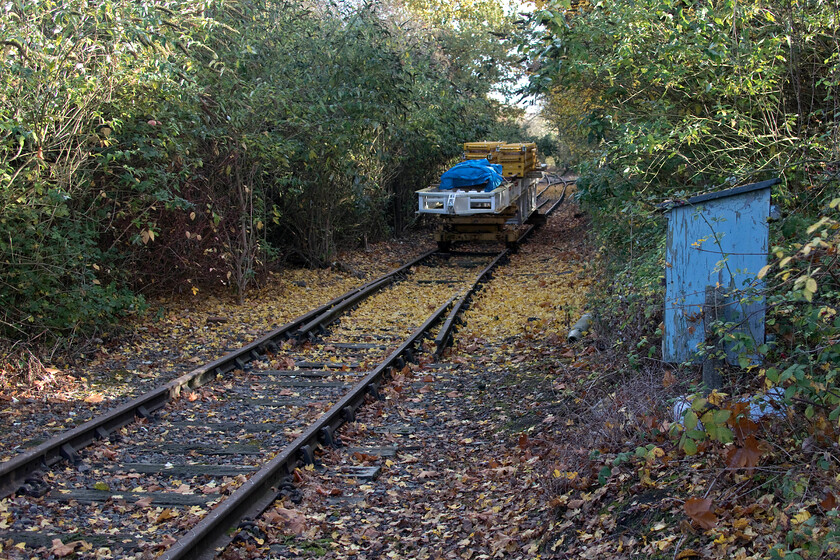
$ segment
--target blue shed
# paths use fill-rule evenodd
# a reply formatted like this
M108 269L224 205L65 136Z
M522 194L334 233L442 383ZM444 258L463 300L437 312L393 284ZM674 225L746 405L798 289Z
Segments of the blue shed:
M755 277L767 261L771 186L778 183L778 179L766 181L697 196L681 202L667 210L668 222L665 277L666 285L663 345L663 359L668 362L682 362L695 359L698 347L705 341L703 311L707 287L712 286L725 293L725 320L736 324L736 330L746 333L758 344L764 343L765 300L758 292L763 283ZM730 361L734 355L729 347L727 354Z

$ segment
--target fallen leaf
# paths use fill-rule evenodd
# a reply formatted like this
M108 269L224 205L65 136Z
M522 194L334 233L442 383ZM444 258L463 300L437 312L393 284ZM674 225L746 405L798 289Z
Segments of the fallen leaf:
M145 508L150 506L153 500L153 497L149 496L146 497L138 499L135 503L137 506Z
M169 508L165 508L156 518L155 523L158 524L170 519L177 517L177 514L173 510Z
M173 536L169 535L165 535L161 541L161 544L167 547L174 545L177 541Z
M61 539L56 538L52 540L52 547L50 550L51 553L57 557L64 557L74 553L77 545L79 544L79 541L75 541L65 544L62 543Z
M192 494L192 491L190 486L186 484L182 484L177 488L171 491L180 494Z
M806 510L803 509L791 518L791 522L797 525L801 524L805 522L811 518L811 514Z
M287 532L297 535L301 535L306 529L306 517L298 511L278 506L264 515L264 518L270 523L280 525L289 531Z
M717 524L718 520L716 516L711 510L712 501L709 499L689 498L684 505L685 512L689 517L700 525L703 529L708 530L714 528Z
M92 404L100 403L104 400L104 396L100 393L95 393L90 395L84 399L84 402Z
M379 460L379 456L371 455L357 451L353 453L352 458L356 461L362 463L367 463L374 462Z
M757 465L761 456L761 452L758 442L754 436L750 435L745 438L742 446L736 446L729 450L727 457L727 466L732 469L743 468L747 469L749 475Z

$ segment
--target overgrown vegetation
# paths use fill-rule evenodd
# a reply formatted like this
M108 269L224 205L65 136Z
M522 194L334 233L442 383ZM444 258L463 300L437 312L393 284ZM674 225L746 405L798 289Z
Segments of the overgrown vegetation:
M449 14L445 22L422 22L410 10L418 7L384 0L319 2L212 0L114 0L92 3L82 0L11 0L0 5L0 245L0 335L8 340L50 341L89 333L145 306L143 295L153 291L196 291L214 283L228 285L242 296L272 259L285 258L312 266L330 265L340 243L361 243L401 232L413 221L414 190L426 186L467 140L506 135L512 114L486 94L506 79L510 57L491 31L505 32L510 18L496 9L491 24L482 19L481 7Z
M753 558L819 558L836 553L837 533L833 514L807 521L813 514L834 510L837 491L830 475L837 467L837 423L840 416L840 319L840 271L838 267L838 212L840 185L840 40L837 3L819 0L784 2L769 0L692 3L670 0L617 1L609 3L542 1L531 19L535 36L521 47L534 70L529 89L548 97L547 112L580 169L580 200L592 217L604 267L603 289L593 295L592 306L600 311L599 345L622 364L625 378L658 376L664 384L698 396L673 435L683 453L733 479L739 497L754 497L767 490L770 478L753 474L759 464L792 480L810 477L811 483L777 496L783 507L805 511L782 540L769 539ZM723 395L703 396L698 367L685 363L673 372L660 363L665 223L657 203L774 177L782 178L772 196L782 218L770 225L772 252L768 266L759 274L766 282L758 295L767 298L768 341L752 341L729 332L733 325L719 324L729 342L740 344L740 363L725 371ZM785 419L760 425L751 421L742 401L775 388L784 392ZM719 501L686 499L686 513L706 531L716 526L723 507L731 514L733 489ZM647 430L633 445L665 441ZM660 430L674 419L661 418L650 424ZM782 461L772 449L783 449L788 460Z

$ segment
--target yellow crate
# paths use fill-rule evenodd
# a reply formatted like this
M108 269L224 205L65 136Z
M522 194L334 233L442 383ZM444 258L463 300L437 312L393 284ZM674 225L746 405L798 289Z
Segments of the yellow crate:
M491 162L495 161L495 154L491 152L489 153L464 153L464 159L468 160L487 159L491 161Z
M473 142L466 142L464 146L464 160L488 159L491 163L503 165L503 175L507 177L518 175L522 176L538 167L536 143Z
M511 153L526 153L531 152L536 153L536 144L532 142L530 143L506 143L501 145L498 150L504 154Z
M506 177L510 177L518 175L523 176L530 171L531 171L537 168L534 164L518 163L502 163L503 169L502 175Z
M482 152L486 153L498 150L498 148L505 144L502 142L468 142L464 144L464 148L463 148L465 152Z
M537 158L535 153L526 153L524 154L496 154L495 160L502 162L536 162Z
M495 162L498 148L505 143L502 142L468 142L464 144L464 159L471 160L487 158L491 162Z

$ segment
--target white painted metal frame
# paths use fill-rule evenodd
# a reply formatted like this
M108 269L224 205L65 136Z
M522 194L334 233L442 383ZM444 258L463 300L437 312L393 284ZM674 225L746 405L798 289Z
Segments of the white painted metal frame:
M494 213L499 213L516 201L522 193L524 180L516 180L510 182L506 182L490 192L479 191L451 190L441 190L435 186L416 191L419 198L418 213L457 215L468 215Z

